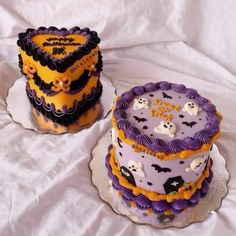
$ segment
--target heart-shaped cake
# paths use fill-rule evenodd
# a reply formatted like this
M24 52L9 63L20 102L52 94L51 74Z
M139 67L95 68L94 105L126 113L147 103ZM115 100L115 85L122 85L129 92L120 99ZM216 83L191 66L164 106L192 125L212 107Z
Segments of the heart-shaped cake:
M58 124L67 126L78 120L79 117L96 103L102 94L102 86L100 82L100 73L102 70L102 57L98 45L100 40L95 31L91 31L87 28L80 29L79 27L74 27L70 29L63 28L59 29L53 26L47 28L42 26L37 29L28 29L24 32L19 34L17 44L19 47L19 67L27 79L26 88L27 95L33 107L47 119L47 118Z

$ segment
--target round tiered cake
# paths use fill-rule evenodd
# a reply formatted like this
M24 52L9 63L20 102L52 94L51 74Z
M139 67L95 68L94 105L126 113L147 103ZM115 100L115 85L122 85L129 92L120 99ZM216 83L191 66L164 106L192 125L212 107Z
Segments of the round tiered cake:
M213 176L211 169L213 162L210 153L213 143L218 137L220 133L219 129L221 117L212 103L207 99L198 94L196 90L190 88L186 88L184 85L165 82L158 82L135 87L118 97L113 107L112 120L112 145L109 146L106 158L106 165L108 174L112 181L113 188L118 191L123 200L149 213L156 213L175 214L179 213L188 207L193 207L199 202L200 198L206 195Z

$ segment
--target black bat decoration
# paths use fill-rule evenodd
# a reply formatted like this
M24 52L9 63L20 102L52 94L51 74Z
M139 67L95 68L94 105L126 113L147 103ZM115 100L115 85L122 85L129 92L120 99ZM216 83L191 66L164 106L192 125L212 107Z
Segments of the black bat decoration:
M145 118L140 118L136 116L133 116L133 117L137 122L138 120L138 123L147 121L147 119Z
M163 98L171 99L173 98L164 92L162 92Z
M122 143L122 142L118 136L117 138L117 142L120 148L123 148Z
M167 172L171 172L171 169L165 167L163 168L156 164L152 164L152 167L154 167L154 169L158 171L158 173L162 172L166 173Z
M148 129L148 126L144 125L143 128L144 129Z
M190 122L185 122L187 121L181 123L187 126L187 127L191 127L191 128L198 123L194 121Z

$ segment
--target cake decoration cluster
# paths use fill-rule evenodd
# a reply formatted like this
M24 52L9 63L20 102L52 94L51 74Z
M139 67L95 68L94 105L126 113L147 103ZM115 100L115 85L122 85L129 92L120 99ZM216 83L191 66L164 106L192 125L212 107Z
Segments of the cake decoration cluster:
M52 90L56 92L61 92L59 91L68 92L70 90L70 86L71 82L70 78L66 76L62 77L57 77L57 78L53 80L53 83Z

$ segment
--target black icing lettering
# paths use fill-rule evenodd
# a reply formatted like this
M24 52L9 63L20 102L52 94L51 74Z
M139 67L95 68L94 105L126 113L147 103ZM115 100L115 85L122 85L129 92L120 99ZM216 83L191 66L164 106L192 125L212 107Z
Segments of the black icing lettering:
M181 119L185 117L183 116L185 115L181 114L179 116Z
M153 184L151 182L147 182L147 185L152 186Z
M57 41L62 42L60 41L67 42L65 41L72 42L75 40L75 39L71 37L50 37L45 40L49 42L53 41Z
M48 47L63 46L80 46L81 44L80 43L76 43L72 42L73 43L68 42L70 43L58 42L53 42L51 43L47 42L43 42L42 45L44 47Z

